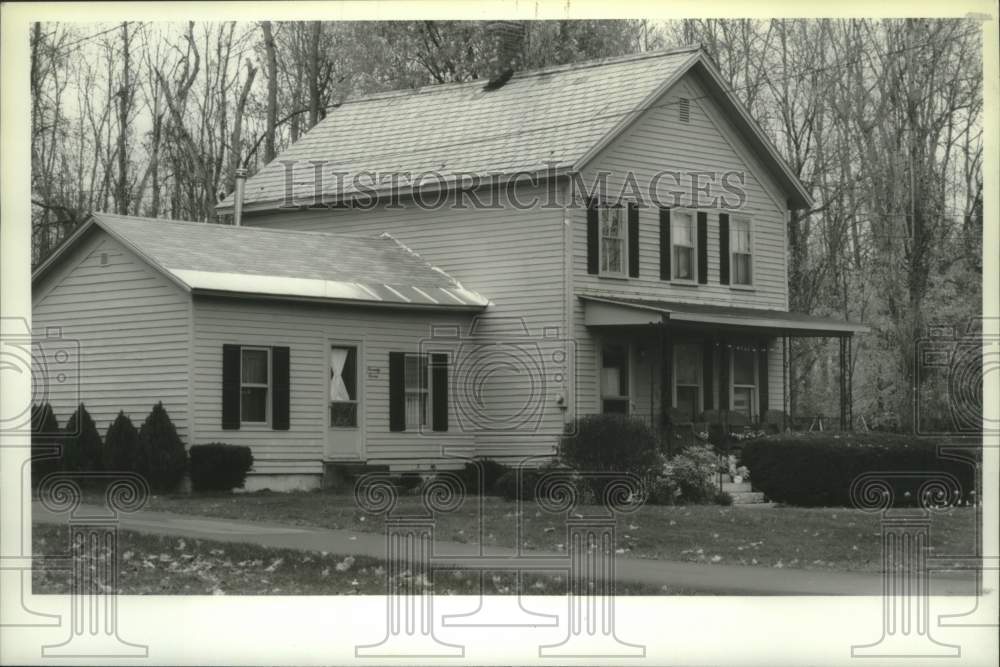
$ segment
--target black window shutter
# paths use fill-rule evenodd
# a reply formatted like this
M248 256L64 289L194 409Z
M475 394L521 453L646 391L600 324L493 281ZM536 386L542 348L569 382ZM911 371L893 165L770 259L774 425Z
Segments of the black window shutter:
M760 420L762 420L768 408L769 395L768 390L768 361L767 340L759 342L760 348L758 360L758 370L759 376L758 383L758 387L760 403Z
M630 277L639 277L639 214L637 204L633 202L629 202L627 207L628 217L628 273Z
M241 349L239 345L224 344L223 348L222 381L222 430L238 430L240 426L240 394L241 390L240 383Z
M432 405L432 431L448 431L448 359L447 354L432 354L431 360Z
M708 280L707 216L706 212L697 212L697 244L698 262L697 279L699 284L706 284Z
M290 347L273 347L271 351L272 395L272 430L289 430L290 424Z
M728 285L730 282L730 262L729 243L730 239L729 226L729 215L725 213L719 213L719 238L720 284Z
M404 376L405 362L405 354L401 352L389 352L389 425L390 431L405 431L405 380Z
M709 410L714 409L713 368L713 363L714 341L710 338L706 338L703 343L702 355L703 359L702 379L703 387L703 402L704 410Z
M720 397L719 406L721 410L728 410L730 407L730 379L729 368L730 358L729 343L723 341L720 345L720 367L719 372L720 382L719 380L720 390L719 395Z
M599 274L599 224L596 200L592 199L588 201L587 216L587 272L590 274Z
M664 207L660 209L660 280L671 280L671 243L670 210L669 208Z

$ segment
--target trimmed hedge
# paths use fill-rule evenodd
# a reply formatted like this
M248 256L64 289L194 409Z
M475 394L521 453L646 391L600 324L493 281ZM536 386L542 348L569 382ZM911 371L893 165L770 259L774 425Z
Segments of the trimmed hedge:
M491 459L486 458L466 463L463 469L458 472L469 494L488 495L500 495L497 490L497 481L511 471L511 467ZM480 488L480 470L482 470L482 488Z
M189 452L192 489L196 491L230 491L235 488L243 488L248 471L253 465L253 458L250 448L245 446L237 446L220 443L209 443L190 447Z
M851 484L862 473L895 472L893 476L884 476L892 489L895 504L899 506L916 504L919 487L930 478L919 473L947 473L956 477L961 488L958 500L965 501L975 499L975 470L971 464L939 455L937 450L940 440L881 433L821 434L786 434L770 436L746 443L742 453L742 462L752 473L754 487L766 494L772 501L803 506L852 506Z

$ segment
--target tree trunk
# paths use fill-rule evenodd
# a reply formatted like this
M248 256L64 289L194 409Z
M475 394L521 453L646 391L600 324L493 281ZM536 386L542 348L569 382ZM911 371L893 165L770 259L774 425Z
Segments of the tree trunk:
M271 162L275 156L275 140L277 113L277 59L274 39L270 21L264 21L262 25L267 62L267 100L264 157L265 164Z

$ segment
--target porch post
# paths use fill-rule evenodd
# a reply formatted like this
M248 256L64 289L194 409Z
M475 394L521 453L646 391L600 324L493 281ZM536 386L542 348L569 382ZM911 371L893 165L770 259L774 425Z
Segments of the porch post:
M840 429L842 432L846 430L847 422L847 394L846 357L846 340L844 336L838 336L839 348L840 396Z
M848 418L849 430L853 430L854 426L853 413L853 333L847 337L847 365L848 373L847 390Z
M661 395L660 399L661 407L660 425L665 435L664 440L667 444L668 455L671 437L669 432L670 426L670 411L673 406L672 377L672 364L673 360L671 335L665 316L659 325L660 347Z
M790 410L789 397L790 385L789 362L789 340L787 335L782 336L782 375L783 381L782 394L782 431L789 431L791 428L789 410Z
M794 353L793 348L794 338L790 336L788 339L788 386L789 400L788 407L789 423L792 431L795 429L794 417L795 405L795 389L794 376L795 372L794 361Z

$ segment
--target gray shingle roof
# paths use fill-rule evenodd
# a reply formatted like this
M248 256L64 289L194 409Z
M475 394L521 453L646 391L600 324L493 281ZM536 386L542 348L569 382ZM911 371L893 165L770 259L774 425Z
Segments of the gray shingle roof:
M304 232L144 218L97 213L92 218L96 224L175 280L191 289L378 303L450 307L485 307L489 301L477 293L466 289L443 271L432 266L388 235L365 237L313 232Z
M314 195L314 171L309 160L327 160L322 189L326 195L336 192L332 172L418 175L429 171L476 174L535 172L551 168L568 168L636 111L644 100L701 53L696 46L680 49L576 64L516 74L501 88L488 92L483 90L484 81L439 85L372 96L344 103L247 182L244 202L248 207L281 201L285 197L286 161L294 161L293 179L296 202ZM350 193L352 176L346 176L342 194ZM231 208L231 197L220 206Z

